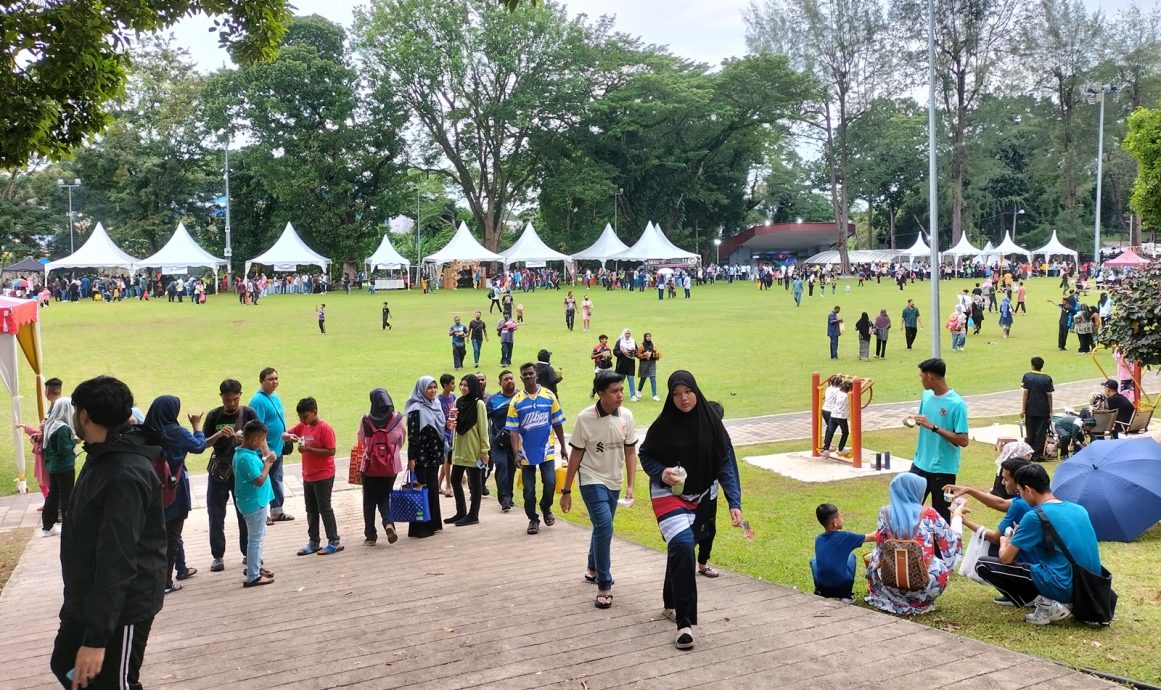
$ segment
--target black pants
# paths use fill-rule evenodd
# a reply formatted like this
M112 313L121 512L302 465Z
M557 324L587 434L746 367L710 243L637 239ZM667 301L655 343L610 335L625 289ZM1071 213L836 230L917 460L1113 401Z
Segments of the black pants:
M1065 350L1067 347L1067 339L1069 332L1068 326L1065 324L1060 324L1058 327L1058 350Z
M876 356L880 358L885 358L886 351L887 347L887 340L876 337Z
M697 563L701 566L707 565L711 556L714 539L716 535L716 520L718 499L706 496L699 505L696 513L695 525L701 529L695 530L695 535L697 550Z
M1031 446L1036 457L1042 456L1049 422L1050 418L1046 416L1040 416L1026 415L1025 421L1027 436L1025 440Z
M123 689L140 690L139 674L153 619L141 622L117 626L108 640L100 673L86 685L89 690L119 690ZM85 630L83 622L62 620L55 640L50 662L51 671L64 688L72 689L72 681L67 678L67 674L74 669L77 651L82 646Z
M224 528L228 502L234 490L233 482L219 482L211 478L207 482L206 508L209 521L209 535L212 558L217 559L223 558L226 550L226 540ZM235 513L239 529L239 546L242 556L246 555L248 535L245 519L237 509L235 500Z
M184 523L187 516L182 516L166 522L166 528L167 546L166 550L167 558L166 584L167 588L173 584L173 573L178 551L181 545L182 532L184 527Z
M844 449L849 435L849 427L848 420L843 418L837 418L832 415L828 421L823 444L824 449L830 449L830 445L836 430L841 429L842 433L839 440L838 449L840 451Z
M376 514L377 510L385 528L388 524L393 524L390 518L390 502L391 492L396 479L395 475L384 477L368 476L364 475L362 487L364 525L365 539L377 541Z
M478 519L479 509L481 500L483 484L483 472L481 468L473 466L452 465L451 480L456 507L456 516L463 518ZM466 503L464 493L463 480L465 472L467 473L470 492L470 509Z
M575 310L566 310L565 315L566 326L568 330L572 331L574 327L575 317Z
M693 526L673 536L667 544L667 562L663 590L663 608L675 610L677 629L697 625L697 588L694 550L697 540L696 535L704 530L704 516L699 505Z
M932 473L921 469L913 464L910 469L911 473L918 475L926 480L927 484L923 498L924 502L930 494L931 500L931 505L946 521L950 522L950 507L943 494L943 487L948 484L954 484L956 480L956 475L944 473Z
M325 334L325 321L321 319L318 322L320 332Z
M989 556L979 558L976 564L976 572L978 576L996 588L1000 593L1013 602L1015 606L1020 607L1024 606L1040 595L1031 577L1029 564L1021 562L1014 562L1010 564L1004 564L997 558Z
M1015 309L1014 308L1013 313L1020 312L1027 313L1026 310L1025 302L1021 301L1022 302L1017 302Z
M67 510L75 478L73 468L63 472L51 473L49 477L49 491L45 499L42 515L42 526L45 531L52 529L60 516L67 517Z
M337 545L340 541L335 516L332 507L332 496L334 477L322 480L303 482L305 506L307 517L309 543L316 547L320 544L319 523L321 517L328 543Z
M439 465L423 466L416 466L415 473L416 481L428 488L428 506L431 518L426 522L419 522L413 521L409 523L408 536L418 538L430 537L442 528L442 516L440 508L439 475Z
M905 327L906 346L907 350L911 350L917 334L917 328L911 327Z

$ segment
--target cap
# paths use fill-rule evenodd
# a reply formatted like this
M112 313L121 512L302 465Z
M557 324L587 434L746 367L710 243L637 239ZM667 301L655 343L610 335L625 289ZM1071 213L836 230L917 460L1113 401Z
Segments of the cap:
M1119 385L1117 381L1112 379L1105 380L1104 386L1106 389L1110 389L1115 391L1119 389Z

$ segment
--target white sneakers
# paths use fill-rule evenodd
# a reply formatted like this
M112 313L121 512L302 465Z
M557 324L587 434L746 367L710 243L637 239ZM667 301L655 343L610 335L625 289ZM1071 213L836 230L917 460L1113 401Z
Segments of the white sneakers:
M655 395L651 398L655 401L660 401L660 398L656 395Z
M631 397L631 401L636 402L640 400L639 396L637 396L635 395Z
M1062 603L1039 595L1033 603L1035 607L1033 611L1025 616L1026 622L1037 625L1045 625L1071 617L1071 607Z
M55 524L51 529L45 530L44 529L40 530L40 537L47 537L56 536L61 534L61 527L59 524Z

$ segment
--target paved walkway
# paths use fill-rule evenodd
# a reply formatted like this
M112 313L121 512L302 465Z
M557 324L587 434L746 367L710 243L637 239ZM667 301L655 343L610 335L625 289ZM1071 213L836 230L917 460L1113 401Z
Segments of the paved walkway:
M1008 688L1113 688L1110 684L1052 663L856 606L848 606L729 572L714 581L699 578L699 622L696 649L684 653L673 649L674 625L660 616L664 553L614 539L615 607L604 612L593 608L594 587L581 581L589 532L562 521L535 537L525 536L522 512L501 513L493 500L483 506L480 526L448 529L431 539L362 547L360 493L345 489L336 493L336 509L348 549L331 557L294 557L306 535L302 519L269 530L264 559L277 578L271 587L242 589L239 554L231 550L224 573L209 573L205 512L197 509L186 525L185 540L190 563L204 568L181 592L169 595L153 629L143 669L142 683L151 690L215 688L469 688L693 688ZM6 662L0 690L57 687L47 671L61 597L57 538L34 538L0 597L0 657ZM292 498L287 508L302 516L302 500ZM760 537L754 549L774 548Z
M734 444L739 446L809 438L811 433L810 412L804 411L726 420L726 424ZM39 493L0 497L0 532L21 527L39 527L40 515L36 509L44 503ZM966 396L970 418L991 418L1019 414L1022 391L1015 390ZM903 416L915 411L917 402L905 402L874 404L863 410L863 429L870 430L900 427ZM1099 391L1101 378L1056 385L1055 403L1057 407L1070 405L1078 408L1087 404L1093 394ZM300 469L298 465L286 465L287 494L294 495L301 491ZM201 507L205 496L206 474L191 475L192 490L195 505ZM1146 373L1144 382L1148 391L1161 391L1161 372Z

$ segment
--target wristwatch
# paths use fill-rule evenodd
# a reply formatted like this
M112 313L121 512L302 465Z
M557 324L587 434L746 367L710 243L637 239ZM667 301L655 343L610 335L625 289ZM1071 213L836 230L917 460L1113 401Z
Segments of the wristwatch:
M932 424L931 431L938 434L939 428L937 425Z
M570 495L571 493L571 489L561 489L561 495Z

